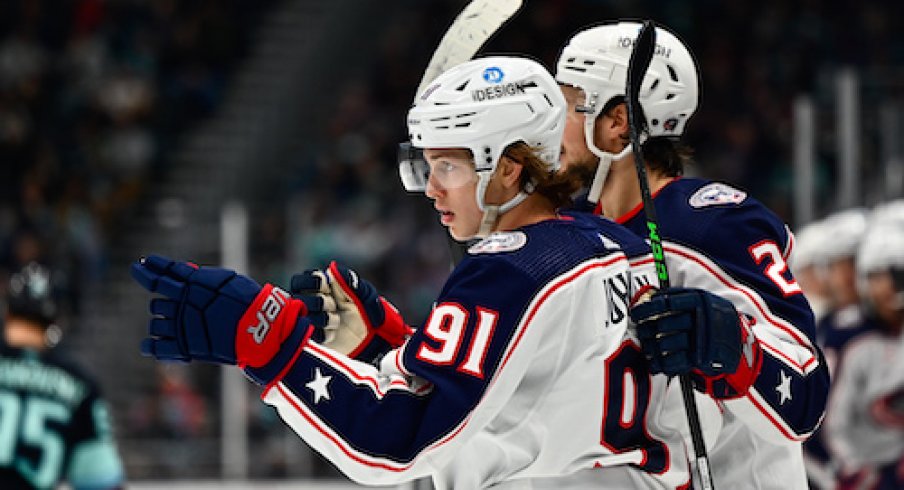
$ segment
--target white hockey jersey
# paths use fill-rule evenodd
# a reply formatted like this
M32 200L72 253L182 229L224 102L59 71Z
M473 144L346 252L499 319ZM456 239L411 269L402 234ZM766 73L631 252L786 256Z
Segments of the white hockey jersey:
M830 452L844 472L853 472L865 467L879 467L897 462L904 458L904 430L899 421L887 422L875 408L876 403L893 391L904 387L904 333L896 336L875 330L861 335L850 342L843 352L843 360L835 377L825 429Z
M303 348L284 375L265 389L263 400L274 407L291 428L353 480L368 484L393 484L430 475L438 489L527 488L530 480L598 469L599 483L617 481L634 488L687 488L690 482L688 457L680 428L684 423L682 410L676 416L665 377L649 375L644 357L630 333L627 309L635 287L648 283L654 272L646 243L628 231L604 219L585 214L543 222L489 237L473 246L448 279L428 320L403 346L388 353L377 367L353 360L312 342Z

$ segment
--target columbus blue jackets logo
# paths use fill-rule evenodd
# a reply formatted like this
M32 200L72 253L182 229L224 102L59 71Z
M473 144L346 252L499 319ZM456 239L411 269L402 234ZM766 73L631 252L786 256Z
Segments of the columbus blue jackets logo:
M743 202L748 195L744 192L722 183L711 183L697 190L689 199L689 204L695 208L700 208L714 205L737 204Z
M500 232L494 233L469 248L468 253L474 255L479 254L507 252L517 250L523 247L527 242L527 236L521 231L513 232Z

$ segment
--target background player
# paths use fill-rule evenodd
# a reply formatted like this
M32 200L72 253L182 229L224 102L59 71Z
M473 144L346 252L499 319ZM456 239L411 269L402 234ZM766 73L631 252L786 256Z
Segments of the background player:
M54 322L58 309L53 289L53 279L48 269L36 263L31 263L10 278L4 329L5 344L0 344L0 487L7 489L50 489L65 481L75 490L120 488L124 481L123 469L113 438L108 412L97 386L76 367L48 348L47 330Z
M839 473L839 489L898 489L904 487L904 430L899 408L896 416L887 396L902 387L902 355L904 320L904 226L900 223L879 222L871 226L858 251L856 268L869 316L876 319L863 325L867 331L854 337L842 351L835 373L832 393L824 430L834 465Z
M700 362L707 350L697 343L711 334L695 325L656 318L661 312L655 308L647 309L636 320L655 319L644 349L655 371L671 375L689 371L697 384L725 410L717 420L703 420L704 429L718 430L718 439L709 451L716 487L735 487L744 481L757 488L806 488L800 442L810 436L822 419L829 381L827 369L815 341L813 314L785 261L791 249L791 232L774 214L744 192L724 184L682 177L692 151L679 140L698 105L698 68L686 46L670 32L657 27L657 47L639 93L649 136L644 145L647 170L660 221L660 231L673 286L700 288L730 300L746 318L754 334L743 348L748 354L736 371L702 374ZM641 25L635 22L620 22L586 29L573 36L560 55L556 75L570 104L563 142L562 164L566 171L589 178L588 207L647 237L647 230L628 134L628 120L624 102L625 76L633 42ZM660 308L681 302L706 310L707 292L678 290L661 292Z
M852 340L865 333L876 330L875 319L865 315L858 289L855 262L858 248L867 230L867 210L862 208L840 210L811 226L823 231L816 251L807 245L806 228L801 231L804 239L803 247L794 253L803 256L803 262L811 262L824 279L826 295L825 310L816 327L817 343L822 350L831 374L837 374L846 347ZM804 445L806 468L811 477L811 485L818 488L832 488L834 484L834 473L825 428L821 427ZM802 288L810 300L811 296L802 283Z
M689 484L688 462L680 432L668 418L660 418L668 382L650 376L640 350L627 331L631 286L635 281L627 257L647 248L642 241L619 226L586 214L559 217L555 210L567 202L576 187L554 169L562 130L565 102L553 78L538 64L527 59L494 57L465 63L443 74L419 98L408 119L413 146L424 148L424 161L407 161L406 188L424 188L452 236L462 239L489 234L472 247L448 279L427 322L375 366L346 357L357 348L324 337L324 345L306 341L315 329L304 303L268 285L262 288L245 277L223 269L200 268L154 256L133 265L133 275L143 286L171 298L151 301L150 335L142 349L157 358L237 363L254 379L267 386L264 398L304 440L358 482L390 484L431 474L438 488L524 487L523 478L556 476L601 465L601 480L615 487L676 488ZM334 265L329 273L346 291L362 287L357 276Z

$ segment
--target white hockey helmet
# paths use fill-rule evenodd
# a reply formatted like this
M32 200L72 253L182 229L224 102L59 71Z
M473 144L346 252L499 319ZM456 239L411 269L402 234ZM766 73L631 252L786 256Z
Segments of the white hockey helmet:
M904 308L904 223L893 223L885 222L870 227L858 249L856 259L857 283L861 297L866 298L869 305L867 282L869 274L880 272L890 272L896 293L898 308Z
M867 275L871 273L894 268L904 269L904 224L886 223L880 223L875 226L871 226L862 241L857 251L856 264L858 275Z
M617 155L600 150L593 141L595 121L613 99L625 96L628 66L634 43L642 26L638 21L621 21L588 28L572 37L561 53L557 63L556 79L561 83L579 88L585 93L585 102L578 109L585 113L584 137L588 147L601 161L589 198L593 200L597 199L611 162L623 158L630 150L630 145ZM682 135L687 122L699 105L699 72L696 62L685 44L672 33L661 27L655 27L656 43L653 56L640 88L639 99L645 118L648 137L678 137Z
M839 259L855 257L861 241L867 230L868 218L868 211L863 208L852 208L832 214L825 218L823 222L828 239L824 240L822 252L824 260L828 263Z
M814 221L804 226L794 233L794 245L788 262L791 267L794 274L807 267L824 263L823 259L824 255L823 251L831 236L825 226L823 221Z
M876 205L870 213L869 220L871 226L881 223L898 223L904 227L904 199L899 199Z
M433 148L468 148L472 153L478 177L477 203L485 213L479 236L489 233L485 225L494 223L499 213L504 213L522 201L532 189L525 189L510 201L498 206L489 206L483 201L486 188L506 147L517 142L525 142L536 150L539 157L549 165L550 172L557 170L562 135L567 104L556 82L548 71L537 62L526 58L506 56L492 56L469 61L452 68L441 75L418 96L408 114L410 146L416 149ZM400 175L407 191L422 191L426 189L429 168L416 152L403 146L400 162Z

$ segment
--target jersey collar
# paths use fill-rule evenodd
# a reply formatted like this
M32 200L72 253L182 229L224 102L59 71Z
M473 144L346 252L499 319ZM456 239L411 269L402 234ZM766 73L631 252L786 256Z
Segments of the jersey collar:
M613 221L619 224L624 224L635 217L643 208L643 200L635 206L635 207ZM655 199L661 191L674 182L682 178L680 176L676 176L668 181L660 188L656 191L652 193L651 198ZM598 204L594 214L601 214L602 212L601 204Z

